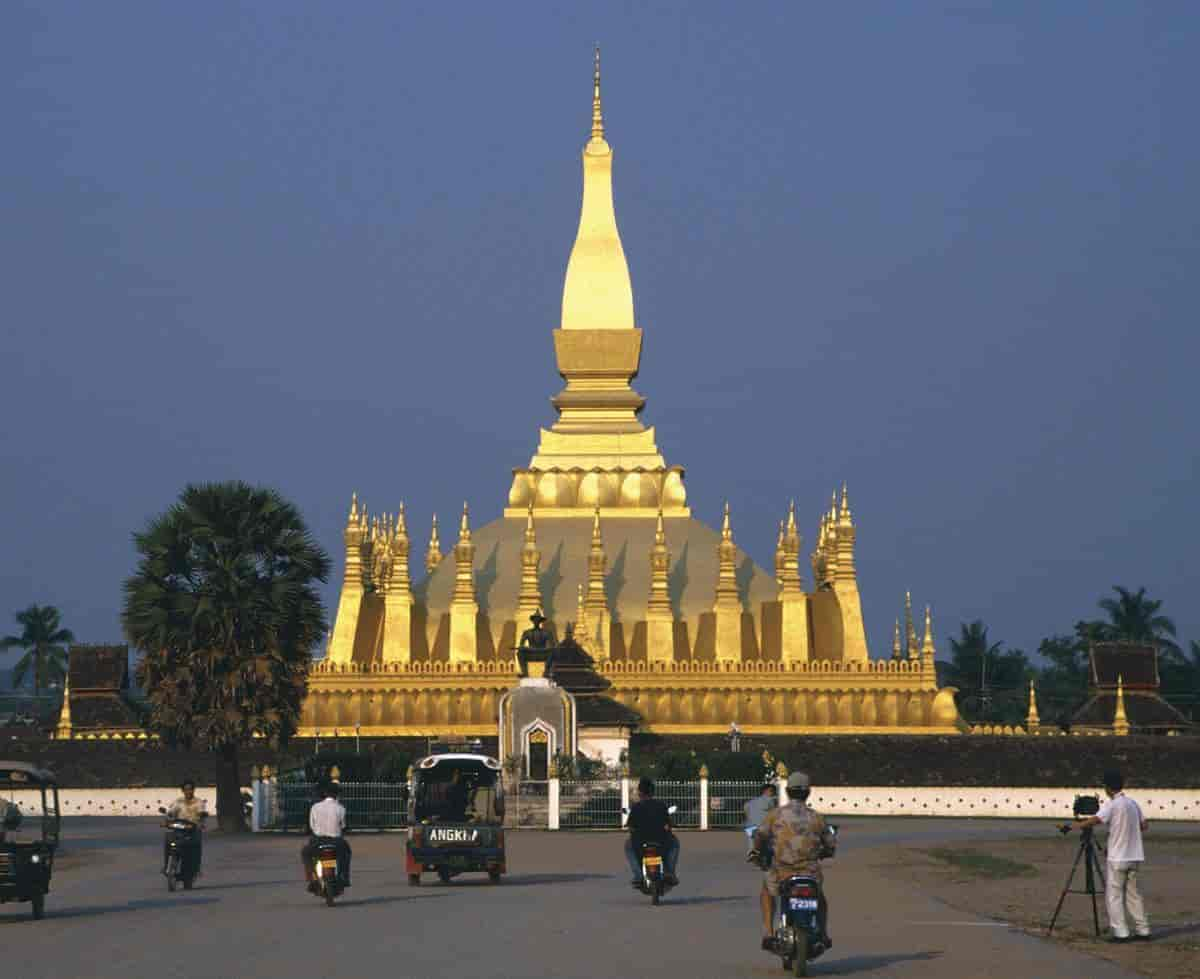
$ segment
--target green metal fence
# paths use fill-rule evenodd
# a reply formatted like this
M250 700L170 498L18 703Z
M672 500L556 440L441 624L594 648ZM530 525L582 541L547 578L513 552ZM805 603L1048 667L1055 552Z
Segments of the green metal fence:
M344 782L340 784L339 800L347 809L347 825L350 830L380 830L404 828L407 824L408 786L404 783L374 782ZM309 810L314 803L320 801L320 783L273 779L266 786L264 805L260 823L261 829L304 832L308 830Z

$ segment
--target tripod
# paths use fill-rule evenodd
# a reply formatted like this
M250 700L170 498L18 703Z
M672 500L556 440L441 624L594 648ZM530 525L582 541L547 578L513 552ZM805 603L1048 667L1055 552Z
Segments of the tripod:
M1100 930L1097 901L1096 878L1099 877L1101 886L1104 887L1104 878L1097 853L1100 846L1094 841L1093 827L1089 826L1081 831L1081 842L1075 857L1067 880L1047 929L1047 935L1051 934L1068 893L1084 894L1091 897L1095 935L1100 936ZM1081 857L1084 861L1085 873L1085 886L1083 891L1073 891L1071 887Z

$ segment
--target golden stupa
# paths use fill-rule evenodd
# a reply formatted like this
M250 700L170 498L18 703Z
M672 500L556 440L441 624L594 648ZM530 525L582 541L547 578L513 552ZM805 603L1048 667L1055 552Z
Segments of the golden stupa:
M640 714L642 730L660 733L725 733L734 721L746 733L955 733L961 728L951 689L937 689L931 624L927 612L924 641L918 644L909 606L905 647L881 662L869 659L854 559L856 529L845 487L820 516L812 558L813 590L805 591L800 569L801 541L793 505L780 522L773 575L758 566L734 544L729 505L717 531L691 518L681 466L667 466L653 434L638 418L646 400L630 386L639 368L642 332L635 324L630 277L615 218L612 188L613 152L605 136L596 53L591 136L583 150L583 194L579 229L567 266L560 327L552 336L564 389L551 400L559 414L527 466L515 469L503 517L474 530L464 503L451 556L442 555L436 515L424 562L425 580L411 583L410 540L402 503L397 513L373 516L354 498L345 530L345 575L325 658L313 663L301 734L358 729L363 736L496 735L499 700L518 674L514 649L532 614L541 608L560 635L568 622L611 684L610 697Z

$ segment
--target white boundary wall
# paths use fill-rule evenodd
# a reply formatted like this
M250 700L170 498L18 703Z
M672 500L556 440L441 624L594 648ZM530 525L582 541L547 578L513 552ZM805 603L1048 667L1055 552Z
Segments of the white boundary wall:
M157 816L159 807L167 808L182 794L177 787L164 788L72 789L59 789L61 813L64 816ZM40 813L40 794L31 790L23 790L12 793L11 798L27 813ZM216 788L211 786L197 786L196 796L207 803L207 811L216 814Z
M1082 788L1031 788L901 787L821 788L813 788L811 802L814 808L831 815L912 816L931 816L1064 819L1070 817L1074 800L1077 794L1096 794L1104 798L1103 790ZM1148 820L1200 820L1200 789L1139 789L1131 786L1128 794L1137 801Z
M919 816L1064 819L1069 817L1076 794L1104 794L1097 789L1069 788L855 787L816 789L812 793L811 804L825 814L840 816ZM155 816L159 807L168 807L180 794L175 788L134 789L59 789L63 816ZM1200 789L1130 789L1129 793L1139 804L1148 820L1200 820ZM40 812L40 802L23 790L12 796L28 813ZM215 812L216 791L213 786L197 787L196 795L207 802L209 812Z

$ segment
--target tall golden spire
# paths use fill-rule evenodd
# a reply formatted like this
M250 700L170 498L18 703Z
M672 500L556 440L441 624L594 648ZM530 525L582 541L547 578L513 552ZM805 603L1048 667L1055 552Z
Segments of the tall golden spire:
M70 706L70 678L69 655L64 677L63 700L57 725L55 730L54 737L61 740L71 740L73 733Z
M476 619L478 608L475 598L473 564L475 549L471 539L468 505L464 502L458 539L453 550L455 565L455 582L450 604L450 663L473 662L476 658Z
M521 551L521 575L516 613L516 627L518 634L526 628L529 617L540 610L542 603L538 575L541 554L537 546L532 502L528 509L523 543Z
M785 522L780 519L779 524L776 548L775 553L775 569L777 585L782 586L785 573L785 568L787 557L787 548L785 536Z
M892 659L898 661L902 659L902 651L900 621L897 617L895 624L893 640Z
M670 556L667 548L663 515L660 508L657 517L654 544L650 554L651 580L646 615L647 636L646 643L648 661L654 662L670 662L674 660L673 623L673 612L670 601L669 588L669 574Z
M718 570L713 609L715 621L715 658L718 663L734 663L740 661L742 656L741 624L743 609L736 576L736 551L731 526L729 502L725 502L721 528L721 537L718 547Z
M597 657L604 658L608 656L608 639L609 613L605 588L605 577L607 569L607 559L603 543L600 520L600 506L594 508L591 542L588 559L587 584L585 595L585 603L588 614L587 619L588 637Z
M911 598L910 592L906 591L905 602L906 644L907 657L911 660L917 660L920 652L913 620Z

